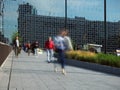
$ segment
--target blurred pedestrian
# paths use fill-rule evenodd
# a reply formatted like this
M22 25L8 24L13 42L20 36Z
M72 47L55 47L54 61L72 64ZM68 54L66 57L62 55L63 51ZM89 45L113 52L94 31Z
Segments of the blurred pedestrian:
M15 56L18 57L18 55L20 51L19 52L20 48L19 50L20 43L19 42L19 37L17 36L15 40L13 42L14 48Z
M61 63L62 72L65 76L66 75L65 66L65 52L66 48L65 41L64 35L65 37L65 29L62 29L59 33L54 39L55 47L55 51L57 51L58 57L57 57L59 62ZM57 71L57 67L55 67L55 71Z
M51 37L49 37L47 41L45 43L45 47L47 54L47 60L49 64L52 60L53 55L54 43Z
M27 44L27 49L28 57L30 55L31 51L31 45L29 41Z
M33 54L34 55L35 54L34 49L34 43L35 42L31 43L31 51Z
M38 52L39 44L37 40L34 44L34 55L38 55Z

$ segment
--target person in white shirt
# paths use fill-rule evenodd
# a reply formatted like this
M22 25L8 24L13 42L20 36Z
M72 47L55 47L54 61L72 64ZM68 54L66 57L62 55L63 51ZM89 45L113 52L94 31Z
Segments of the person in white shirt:
M59 34L60 35L58 35L54 38L55 48L57 50L54 50L58 52L55 52L59 55L57 57L58 59L58 60L61 64L62 72L65 76L66 75L65 66L65 54L66 48L64 36L65 34L65 29L62 29ZM55 67L55 71L57 71L57 67Z
M15 56L18 57L19 51L19 44L20 46L19 41L18 35L14 41L14 46Z

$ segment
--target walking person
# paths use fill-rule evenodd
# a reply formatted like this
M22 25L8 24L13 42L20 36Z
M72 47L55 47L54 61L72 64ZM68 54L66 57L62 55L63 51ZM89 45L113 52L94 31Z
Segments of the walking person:
M14 49L15 55L17 58L19 53L19 49L20 43L19 45L19 40L18 36L17 36L13 43L14 45Z
M45 43L45 47L47 54L47 60L49 64L52 60L53 54L54 52L53 51L54 47L54 43L51 37L49 37L47 41Z
M61 64L62 72L65 76L66 75L65 66L65 52L66 48L64 36L65 36L65 29L62 29L59 33L54 39L55 44L55 48L58 54L58 62L59 60ZM55 67L55 71L57 71L57 67Z
M27 50L28 56L30 56L31 50L31 45L29 41L27 44Z
M34 44L34 55L38 55L38 52L39 44L37 40Z
M34 42L32 43L31 44L31 51L33 54L34 56L35 54L34 48L35 46L35 42Z

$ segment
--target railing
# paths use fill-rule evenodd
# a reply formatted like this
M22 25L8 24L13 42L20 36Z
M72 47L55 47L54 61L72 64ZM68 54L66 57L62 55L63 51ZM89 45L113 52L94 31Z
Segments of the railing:
M10 46L4 43L0 42L0 67L5 60L11 51L12 49Z

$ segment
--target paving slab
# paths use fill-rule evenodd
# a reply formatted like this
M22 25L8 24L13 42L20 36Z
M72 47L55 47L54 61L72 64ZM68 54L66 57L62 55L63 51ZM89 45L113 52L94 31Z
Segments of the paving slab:
M54 67L55 63L47 63L47 60L46 53L40 54L37 56L32 55L32 53L29 57L26 53L22 51L18 58L14 56L14 53L12 52L7 60L3 66L4 67L0 67L0 90L8 90L8 82L9 84L9 90L102 90L120 90L120 77L112 75L106 74L107 73L98 72L81 68L76 67L72 66L66 66L66 69L67 73L65 77L61 72L61 66L58 64L56 64L57 67L59 71L58 72L54 72ZM11 79L10 76L10 72L12 70L12 71L11 74ZM11 63L13 68L11 69ZM13 65L12 62L12 60L13 61ZM9 77L10 78L10 82L9 79Z

